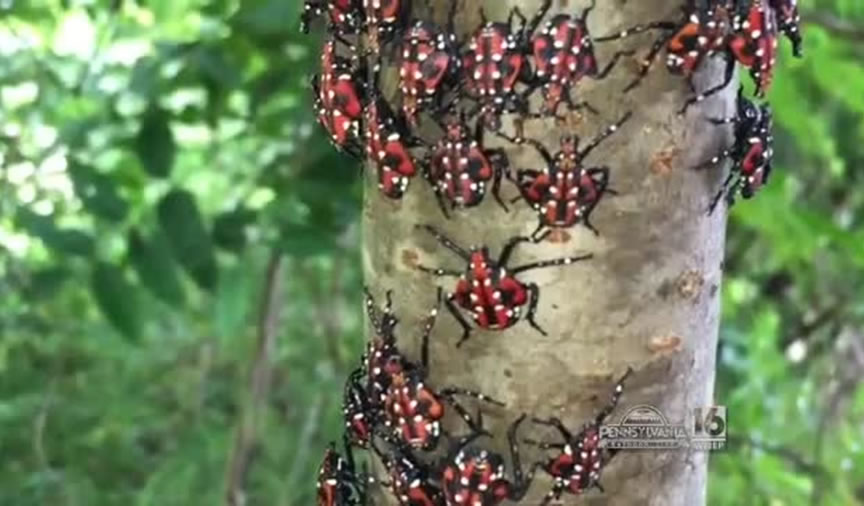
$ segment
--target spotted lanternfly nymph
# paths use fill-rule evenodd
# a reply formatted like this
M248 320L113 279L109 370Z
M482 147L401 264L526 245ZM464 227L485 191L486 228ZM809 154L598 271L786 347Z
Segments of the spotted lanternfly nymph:
M527 416L523 414L510 426L507 433L513 469L513 482L507 479L505 471L504 460L501 455L482 448L470 446L471 440L464 441L459 445L457 454L448 461L443 470L441 480L447 505L496 506L507 500L518 502L526 495L533 477L533 471L526 476L522 468L519 449L516 434L519 426Z
M344 459L337 451L334 443L331 443L325 454L320 468L316 485L317 489L317 506L365 506L367 502L367 494L366 485L370 478L359 474L355 471L353 458L350 452L350 446L345 445L346 456Z
M570 90L585 77L590 77L600 80L607 76L621 57L634 54L633 51L623 51L616 53L607 65L600 71L595 55L592 40L587 27L587 17L595 6L596 0L578 18L567 14L559 14L553 17L532 39L533 60L535 68L534 82L542 86L543 104L540 111L541 115L555 116L559 107L563 102L571 110L576 110L583 106L591 108L587 103L574 104Z
M356 369L351 373L346 381L343 393L343 417L345 428L345 436L348 444L362 448L368 448L372 440L375 429L381 422L381 413L380 402L370 397L370 392L363 380L365 373L362 367Z
M358 141L361 117L363 112L363 100L364 94L363 77L365 70L361 68L354 68L350 60L337 54L337 39L331 38L323 45L321 57L321 73L313 78L312 84L315 94L315 107L319 123L324 127L337 149L348 153L360 159L362 151Z
M365 304L367 315L373 328L374 334L368 344L362 359L362 369L366 375L365 385L368 399L376 406L383 405L384 396L391 383L393 375L403 371L403 364L407 361L403 356L397 345L395 333L395 328L399 322L392 310L392 291L386 291L386 302L382 310L377 309L374 298L367 288L365 288Z
M450 387L436 390L425 383L429 373L428 354L429 337L434 326L438 311L437 305L432 311L425 324L421 341L421 357L422 363L418 365L405 359L399 371L391 375L389 386L383 397L383 418L385 426L391 429L393 438L411 448L426 450L434 450L442 433L441 422L445 413L445 402L454 408L459 415L472 430L477 430L476 422L462 405L456 400L456 396L467 396L489 404L504 406L504 404L478 392L456 387ZM440 306L441 292L439 288L438 297Z
M716 54L721 54L725 56L727 39L730 29L729 14L725 6L719 5L715 1L706 2L698 0L689 0L687 6L682 9L682 18L678 21L661 21L635 26L613 35L595 38L595 42L604 42L628 37L651 30L661 30L664 34L656 40L642 62L639 74L623 91L627 92L638 86L647 75L659 53L665 49L667 54L666 67L670 73L684 76L690 83L691 89L695 89L691 78L705 60ZM689 99L682 110L716 92L712 89L696 97Z
M554 481L552 490L545 496L541 506L545 506L554 499L558 501L564 492L579 495L594 487L603 492L599 479L603 468L619 450L600 448L600 426L616 407L623 392L623 383L632 372L629 368L616 385L610 402L592 421L584 426L578 434L573 435L557 417L547 420L533 419L534 423L555 428L563 438L563 442L554 443L525 440L526 443L538 446L543 449L556 451L558 455L538 464Z
M326 13L328 18L328 31L339 35L343 35L355 33L363 21L363 13L361 9L360 0L305 0L304 5L304 10L301 16L301 24L300 28L303 33L308 33L313 19L321 16Z
M530 86L524 92L518 92L516 88L517 83L531 83L532 74L528 57L530 50L529 41L551 5L551 0L545 0L540 9L530 23L517 8L513 9L506 23L496 22L487 22L482 12L483 21L481 27L474 33L469 42L469 48L463 55L463 74L465 96L477 102L477 111L489 129L498 130L501 125L500 117L504 112L519 111L527 112L527 98L536 86ZM520 26L514 30L513 21L517 16L520 20Z
M609 167L597 167L585 168L582 161L607 138L616 132L632 115L628 112L619 121L612 125L583 148L579 150L579 138L571 135L565 136L561 139L560 151L553 156L539 141L518 137L500 136L516 144L528 143L537 150L545 162L545 167L539 170L531 169L521 169L517 171L515 184L519 187L521 197L539 214L539 226L532 235L535 239L546 228L569 228L580 222L596 234L600 234L590 222L591 213L605 193L612 191L608 188L609 174Z
M771 85L776 58L778 42L776 19L774 13L767 4L767 0L738 0L741 2L736 10L733 20L733 32L729 39L728 46L735 59L739 63L750 70L750 74L756 85L755 95L761 98ZM727 67L726 79L721 89L726 87L731 81L734 70L727 68L735 65L731 61Z
M773 118L770 106L766 104L757 105L743 96L739 89L737 112L733 117L709 120L717 125L734 124L734 144L699 167L713 167L728 159L732 160L732 167L721 188L712 200L708 210L710 214L724 196L728 204L732 205L738 192L745 199L752 198L755 194L767 181L772 169L773 149Z
M410 18L411 6L411 0L363 0L363 9L365 16L365 30L367 34L367 48L372 55L380 56L382 47L402 31Z
M417 146L419 142L413 135L401 115L397 117L390 106L377 91L377 76L371 99L364 112L366 152L370 162L375 166L378 186L382 194L393 199L402 199L411 179L417 174L417 165L409 149Z
M511 327L517 323L522 316L522 307L527 305L527 313L525 318L532 327L545 336L545 331L536 323L535 316L540 293L538 284L521 282L516 276L530 270L571 264L592 258L592 253L531 263L513 268L508 267L511 255L520 243L537 242L544 237L533 240L528 237L514 237L507 242L497 260L492 259L487 246L472 247L469 251L458 245L430 225L417 225L434 236L439 243L463 259L468 264L463 271L418 266L419 270L438 276L459 277L454 292L447 294L445 301L446 307L463 329L463 334L457 344L459 346L470 337L471 325L458 309L469 312L477 328L500 331Z
M774 11L776 15L779 30L782 31L792 44L793 48L793 54L797 57L803 57L803 41L800 24L800 15L798 5L798 0L769 0L769 5Z
M449 202L451 208L469 208L479 205L483 200L491 184L492 195L503 208L507 209L500 196L500 183L508 165L506 154L502 149L484 149L484 122L477 120L475 130L471 130L463 114L452 112L443 127L444 135L430 150L425 164L426 170L424 175L432 186L441 209L447 217L448 211L445 201Z
M402 93L402 110L409 124L416 126L419 112L432 105L436 105L440 108L440 100L443 95L458 84L461 65L453 29L453 18L455 10L451 9L447 31L443 31L433 23L425 21L417 21L403 36L399 66L400 89ZM452 5L456 6L455 0Z
M378 315L374 308L374 301L367 290L367 310L378 335L370 343L364 358L364 367L368 372L368 378L366 399L371 407L364 415L364 419L381 423L386 431L383 435L389 440L400 442L408 447L429 450L435 449L442 432L441 423L446 411L445 403L452 406L469 427L474 427L475 421L455 398L458 396L467 396L489 404L503 406L503 404L481 393L457 387L434 389L425 382L429 372L429 338L438 314L437 306L431 312L425 323L421 339L421 363L417 364L405 358L397 348L392 330L396 323L391 311L391 295L389 291L383 316ZM439 305L442 294L439 288ZM350 422L346 417L346 426Z
M396 442L394 451L386 453L375 446L374 448L389 474L390 480L389 486L400 506L445 506L443 492L437 485L433 483L432 469L414 456L410 447Z

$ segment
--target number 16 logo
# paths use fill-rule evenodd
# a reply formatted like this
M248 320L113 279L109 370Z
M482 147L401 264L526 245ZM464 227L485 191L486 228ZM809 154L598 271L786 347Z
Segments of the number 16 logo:
M727 415L725 406L713 406L706 408L694 408L694 436L706 436L712 438L725 438L727 427Z

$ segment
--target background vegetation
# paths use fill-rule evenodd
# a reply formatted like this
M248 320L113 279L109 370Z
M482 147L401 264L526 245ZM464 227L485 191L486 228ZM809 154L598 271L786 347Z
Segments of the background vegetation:
M0 506L222 504L230 461L239 467L249 505L311 505L319 455L339 426L341 382L361 348L360 260L357 248L361 187L356 166L334 154L314 124L306 82L316 60L317 40L297 33L298 0L0 0ZM772 182L755 200L737 205L731 216L716 400L730 407L732 448L711 458L711 505L864 505L864 281L864 132L864 5L854 0L801 0L806 19L806 60L792 60L787 43L771 98L777 120L777 163ZM271 375L269 391L253 380ZM272 370L262 367L265 354L274 362Z

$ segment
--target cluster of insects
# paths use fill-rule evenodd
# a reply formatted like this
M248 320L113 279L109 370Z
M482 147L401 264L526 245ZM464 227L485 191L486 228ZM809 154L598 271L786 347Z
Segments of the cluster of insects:
M527 414L512 422L507 433L509 458L484 448L478 441L491 436L483 424L483 408L493 409L504 404L478 391L455 386L434 386L429 380L429 341L440 309L446 309L463 331L455 345L459 347L478 329L503 332L523 320L537 332L546 335L537 318L541 289L522 275L534 269L567 266L591 259L590 253L513 266L509 262L516 246L540 242L555 230L580 225L599 235L590 217L605 195L617 193L610 187L613 171L595 151L633 118L632 111L599 123L595 137L585 141L568 132L555 147L523 135L526 120L565 119L574 111L587 110L596 119L601 113L580 96L580 82L606 79L623 59L638 59L638 73L620 93L628 93L644 82L662 52L668 73L683 77L693 94L681 105L680 114L728 88L738 67L747 69L755 87L756 102L739 90L735 115L708 120L719 127L733 125L735 141L701 166L712 167L732 161L728 177L709 202L709 214L722 200L731 205L737 196L750 199L766 183L773 163L772 110L762 99L771 86L781 34L790 40L794 56L801 56L803 44L797 0L686 0L677 19L654 20L598 36L588 30L595 0L579 11L550 14L552 0L541 0L538 11L527 14L514 7L505 20L489 20L481 8L479 25L463 34L454 29L460 1L451 0L443 24L416 18L411 0L305 0L300 26L305 33L319 20L326 32L318 74L311 80L317 117L336 149L367 162L383 197L402 200L416 176L422 176L445 216L481 205L488 193L505 212L509 211L503 186L537 213L537 227L532 234L509 239L494 258L486 245L464 247L429 225L417 226L463 262L459 268L416 266L432 276L457 278L451 291L442 290L420 332L420 359L408 358L399 347L391 292L380 309L367 289L365 307L375 335L345 385L343 450L330 446L319 471L318 506L366 505L371 476L354 462L354 448L376 453L390 477L377 485L388 488L399 504L411 506L459 505L488 506L523 499L538 469L551 477L554 484L542 504L599 487L600 472L615 452L601 447L598 429L618 403L627 373L616 385L609 405L576 433L556 418L531 420L539 427L552 427L562 439L556 442L517 438ZM537 152L541 167L514 168L506 148L487 146L491 136L502 146L523 146ZM634 41L647 34L657 34L650 46L618 49L604 63L597 58L594 45ZM699 91L694 76L712 59L725 61L723 79ZM519 446L529 444L551 453L548 457L523 470ZM464 423L462 435L450 434L442 425L450 410ZM382 79L391 73L396 84L393 98L382 89Z
M382 196L400 200L418 174L427 181L444 214L480 205L489 192L504 210L508 209L501 195L503 180L511 181L522 200L539 214L539 228L564 228L583 223L596 233L589 216L609 189L610 169L604 165L589 167L583 160L598 142L578 150L578 138L568 134L555 149L520 135L524 120L566 116L566 111L585 109L598 113L588 102L575 100L584 79L604 80L624 57L636 58L638 48L617 51L601 67L594 45L636 37L649 31L659 34L641 60L638 74L621 92L628 92L643 83L661 52L665 52L666 70L685 79L694 93L681 107L681 113L730 86L736 66L748 69L755 86L755 96L760 99L772 84L780 33L790 39L795 56L803 54L797 0L687 0L678 19L653 21L597 37L589 31L589 19L596 0L580 12L549 14L552 0L545 0L530 18L514 7L506 21L489 21L481 10L481 24L467 34L457 34L453 24L460 2L451 0L445 24L413 18L410 0L307 0L301 24L305 32L317 17L322 17L328 35L321 52L320 71L312 81L318 119L338 149L370 164ZM732 181L720 190L731 204L737 194L749 199L765 181L770 170L772 140L769 107L741 99L734 143L720 160L732 159ZM489 134L536 147L543 163L539 169L513 169L505 149L485 147ZM693 76L715 56L726 62L723 80L698 92ZM380 90L379 75L389 69L398 75L397 95L391 100ZM513 115L516 135L501 134L503 114ZM629 112L597 138L603 140L630 118ZM440 134L431 140L418 134L421 124ZM745 120L748 111L769 111L757 121Z
M319 470L316 501L319 506L358 506L368 504L371 483L383 487L403 506L498 505L507 500L518 502L526 495L538 470L550 475L553 484L542 504L547 504L565 493L580 494L592 488L602 489L599 480L603 469L616 452L600 446L599 427L618 405L629 370L618 380L608 404L575 434L558 419L533 418L532 422L539 427L550 426L561 436L561 441L551 442L519 437L519 429L528 416L523 414L509 425L507 436L509 451L508 459L480 444L477 440L493 437L484 427L482 406L500 406L504 404L482 393L459 387L436 387L429 383L428 345L438 312L437 306L431 310L421 329L420 361L411 360L399 348L395 330L399 322L393 311L392 292L387 292L385 305L380 309L367 289L366 300L367 315L374 333L357 367L346 381L343 402L343 449L340 453L333 443L326 451ZM376 483L367 471L359 469L354 457L355 448L375 452L387 472L386 478ZM525 468L520 453L521 445L534 445L550 455ZM443 429L441 422L451 408L465 424L463 435L454 435ZM479 408L473 416L460 398L472 398ZM512 472L507 472L507 460Z

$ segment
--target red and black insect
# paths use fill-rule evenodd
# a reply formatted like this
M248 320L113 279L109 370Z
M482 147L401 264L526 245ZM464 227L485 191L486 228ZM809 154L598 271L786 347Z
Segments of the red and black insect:
M750 74L756 85L756 96L762 97L770 86L773 79L773 72L776 61L778 38L776 19L774 12L767 6L767 0L739 0L733 20L733 32L729 39L728 47L737 62L750 70ZM719 91L725 88L731 82L734 72L734 62L730 61L727 65L726 77L724 83L707 91L699 96L710 96L715 89Z
M453 19L456 9L451 9L447 30L443 31L433 23L426 21L417 21L403 36L399 66L400 88L402 95L402 110L409 124L416 126L419 112L433 105L440 109L440 100L444 94L458 85L462 63L460 59L453 29ZM451 5L456 6L455 0Z
M371 479L355 471L353 457L350 452L350 447L345 444L346 458L342 457L336 449L335 443L331 443L325 453L324 458L320 467L317 482L317 506L364 506L367 502L367 489L366 485Z
M409 150L419 145L419 141L415 138L406 124L404 118L395 114L390 106L377 91L377 79L376 77L371 99L364 112L366 153L368 159L376 168L378 187L382 194L393 199L402 199L411 179L417 174L416 161Z
M426 168L424 175L432 186L439 204L445 216L449 216L445 201L449 203L451 208L470 208L480 204L491 187L492 196L506 211L507 208L500 196L500 183L508 165L506 153L501 149L484 149L484 122L478 120L473 132L469 126L463 113L452 112L443 127L444 135L429 151L425 164Z
M803 41L800 24L800 15L798 5L798 0L769 0L769 4L775 12L779 30L782 31L792 44L793 50L793 54L797 57L803 57Z
M638 25L624 30L617 34L595 38L595 42L604 42L628 37L651 30L660 30L665 33L655 41L647 55L642 62L639 74L623 91L627 92L638 86L646 76L660 52L665 49L667 54L666 63L667 71L690 78L706 59L724 50L730 28L729 14L725 5L721 5L715 0L708 1L700 0L688 0L688 5L682 9L682 18L678 21L661 21Z
M343 417L347 443L356 447L368 448L375 434L381 434L380 429L383 424L383 408L386 394L394 375L402 371L406 360L402 355L396 344L395 330L398 320L392 311L392 290L386 293L386 303L382 311L378 309L370 292L366 288L366 311L374 332L372 337L361 360L361 365L350 374L345 384L343 403Z
M469 446L471 439L462 442L454 458L449 460L443 470L441 480L447 505L496 506L507 500L518 502L525 496L533 479L533 471L526 476L522 468L520 454L516 434L519 426L526 417L524 413L510 426L507 433L513 469L513 481L508 480L505 471L504 459L498 454L479 447Z
M396 323L391 308L391 292L387 293L387 304L382 315L378 315L374 308L374 301L367 290L367 309L377 335L370 343L364 358L364 367L368 374L366 394L357 398L366 401L363 413L364 426L369 426L369 421L373 421L372 428L380 422L386 432L382 435L389 440L400 442L408 447L429 450L435 448L443 432L440 424L446 412L445 403L453 407L472 429L476 422L455 398L459 396L468 396L489 404L503 406L504 404L475 391L454 387L435 390L425 382L429 371L429 340L438 312L437 306L431 312L424 325L421 341L421 363L417 364L405 358L397 348L392 330ZM359 410L354 410L351 419L355 424ZM346 426L350 423L346 413ZM355 430L355 434L364 432Z
M592 421L584 426L578 434L573 435L557 417L547 420L533 419L534 423L553 427L559 432L564 441L559 443L541 442L528 439L525 443L535 445L545 450L555 450L557 455L537 465L554 479L553 488L545 497L541 505L544 506L553 500L558 500L564 492L579 495L594 487L604 491L599 482L601 472L618 450L611 448L607 449L600 447L600 426L616 407L622 394L624 382L633 370L629 369L616 385L610 402Z
M517 171L515 182L519 189L521 196L539 215L539 226L531 236L535 238L546 228L567 228L581 222L597 235L600 235L589 219L592 212L606 192L615 193L608 188L609 174L609 167L597 167L585 168L582 161L607 138L616 132L632 115L628 112L617 122L611 125L602 133L580 150L580 138L570 135L561 138L560 151L553 156L538 140L498 135L516 144L528 143L537 150L545 162L545 167L539 170L531 169L521 169Z
M591 5L584 10L581 17L575 17L568 14L557 14L533 37L531 42L535 69L535 84L542 86L543 104L539 115L555 116L559 107L563 102L571 110L590 106L585 102L574 104L571 93L573 87L586 76L601 80L607 76L621 57L634 54L634 51L619 51L603 69L599 71L591 36L587 27L587 19L597 0L593 0Z
M773 151L773 116L769 104L757 105L743 96L742 91L739 90L737 111L735 116L728 118L710 119L712 123L719 125L734 124L734 144L729 148L725 149L700 167L710 167L718 165L727 159L732 159L733 165L721 188L712 200L708 210L710 214L724 196L729 205L733 205L737 192L745 199L752 198L755 194L767 181L772 169Z
M382 47L403 30L410 18L411 6L411 0L363 0L363 9L365 16L365 29L367 33L367 47L370 53L380 56Z
M363 380L365 375L362 367L354 370L349 376L346 382L343 394L343 417L345 428L345 434L348 444L362 448L368 448L376 429L381 424L381 416L380 401L376 405L377 400L370 397L370 392Z
M305 0L304 5L304 10L301 16L301 24L300 28L303 33L308 33L312 20L326 13L328 18L328 31L341 35L355 33L362 24L363 20L363 12L361 8L360 0Z
M433 481L432 470L429 465L421 461L414 456L411 448L405 445L396 443L394 450L388 453L383 452L376 445L374 448L385 467L390 477L389 486L400 506L445 506L443 491Z
M337 54L336 39L332 38L323 45L321 57L321 74L313 77L312 86L315 93L315 107L319 123L324 127L337 149L345 151L360 159L362 151L358 140L365 93L363 82L364 69L355 67L349 59Z
M665 33L654 42L649 52L642 62L639 74L623 91L627 92L638 86L647 75L659 53L665 49L667 54L666 63L667 70L672 74L684 76L689 82L691 89L695 89L691 79L705 60L716 54L725 55L730 27L729 13L726 7L715 0L689 0L687 6L682 9L682 18L677 21L662 21L639 25L627 29L617 34L595 38L595 42L604 42L628 37L651 30L660 30ZM709 95L710 90L687 101L684 110L694 103L703 100Z
M522 315L523 306L528 306L525 318L532 327L542 334L547 334L534 320L540 294L539 287L534 283L524 283L516 277L530 270L571 264L592 258L592 253L582 255L535 262L512 268L507 265L516 246L525 242L538 242L528 237L514 237L505 244L497 260L492 259L487 246L473 247L469 251L458 245L430 225L417 225L433 235L438 242L468 263L463 271L418 266L419 270L439 276L451 276L459 278L453 293L449 293L445 300L446 307L464 330L457 344L459 346L470 337L471 326L459 309L469 312L477 328L500 331L511 327L517 323Z
M365 287L365 303L367 315L374 331L374 335L367 345L367 349L362 358L362 369L366 375L365 386L367 397L373 404L382 405L385 394L390 385L393 376L403 370L406 360L398 348L395 333L395 328L399 321L394 314L392 308L392 290L386 291L386 302L382 311L377 308L372 294Z
M459 415L473 431L477 429L476 422L455 398L459 396L467 396L489 404L504 406L504 404L478 392L457 387L450 387L436 390L425 383L429 373L428 354L428 343L437 315L438 307L432 310L425 324L421 341L421 365L404 360L400 370L391 375L389 386L383 397L384 425L391 429L393 438L414 449L431 450L436 447L442 432L441 423L445 413L445 403L453 407ZM442 291L438 290L439 307Z
M470 39L469 48L463 55L463 83L466 96L477 102L477 111L489 129L498 130L501 125L500 116L505 112L520 111L527 112L528 103L527 98L537 86L531 85L532 73L528 56L531 50L529 41L551 5L551 0L545 0L538 12L529 23L517 7L513 9L506 23L496 22L486 22L485 16L481 10L483 23ZM530 85L523 93L516 90L517 83L525 83ZM514 20L518 16L521 25L514 30Z

